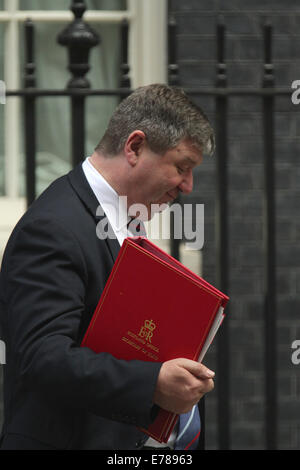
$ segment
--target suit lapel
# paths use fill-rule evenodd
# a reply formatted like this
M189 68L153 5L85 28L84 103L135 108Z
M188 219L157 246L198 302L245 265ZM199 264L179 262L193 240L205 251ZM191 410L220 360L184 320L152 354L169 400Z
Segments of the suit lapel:
M100 205L87 180L82 169L82 165L78 164L67 176L67 177L72 187L86 208L91 214L97 225L106 215L97 215L97 209ZM104 241L107 243L110 252L114 262L115 262L119 252L120 248L119 242L116 238L106 237ZM112 231L112 227L109 224L109 232ZM103 209L101 212L104 213Z

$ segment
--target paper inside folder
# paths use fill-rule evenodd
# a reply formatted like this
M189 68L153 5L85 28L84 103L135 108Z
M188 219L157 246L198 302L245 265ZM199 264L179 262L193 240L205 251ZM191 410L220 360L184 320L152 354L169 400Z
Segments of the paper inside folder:
M219 328L222 322L225 315L224 314L224 308L221 306L218 311L206 340L199 356L198 361L198 362L202 362L207 351Z

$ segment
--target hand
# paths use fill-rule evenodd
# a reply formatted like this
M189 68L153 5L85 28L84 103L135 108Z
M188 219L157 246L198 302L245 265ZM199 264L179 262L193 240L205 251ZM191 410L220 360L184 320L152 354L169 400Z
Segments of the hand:
M210 391L214 388L214 383L212 379L215 375L214 372L198 362L182 358L167 361L162 364L158 378L154 395L154 403L164 409L177 414L181 414L190 411L195 404L202 398L204 394Z

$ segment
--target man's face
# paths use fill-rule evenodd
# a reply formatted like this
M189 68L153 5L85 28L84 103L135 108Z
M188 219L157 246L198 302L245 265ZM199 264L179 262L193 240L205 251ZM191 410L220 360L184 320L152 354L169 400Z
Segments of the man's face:
M164 155L159 155L153 152L145 144L142 148L136 165L134 177L130 190L130 200L135 203L142 204L147 207L147 221L153 216L153 211L151 211L151 204L160 205L171 202L178 196L179 192L186 194L190 193L193 188L193 169L202 162L202 153L186 141L181 141L175 148L169 149Z

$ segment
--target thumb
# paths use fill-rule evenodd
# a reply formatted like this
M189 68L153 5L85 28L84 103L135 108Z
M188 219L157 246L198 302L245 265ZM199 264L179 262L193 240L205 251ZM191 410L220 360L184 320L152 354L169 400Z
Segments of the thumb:
M202 364L192 360L186 359L182 359L181 363L180 365L187 370L192 374L198 378L206 379L210 379L214 377L215 373L211 370Z

